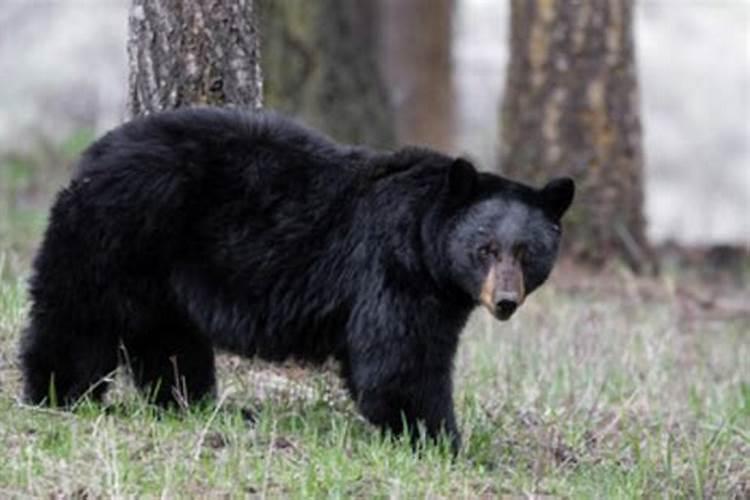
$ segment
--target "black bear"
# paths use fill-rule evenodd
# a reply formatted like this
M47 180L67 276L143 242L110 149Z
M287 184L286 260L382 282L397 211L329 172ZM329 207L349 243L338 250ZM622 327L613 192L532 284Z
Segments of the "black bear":
M472 309L481 303L500 319L507 319L529 294L548 278L560 240L560 219L572 201L575 186L569 178L556 179L539 190L489 173L480 173L468 162L416 147L388 153L343 146L276 115L196 107L133 120L106 134L83 154L72 181L56 198L30 283L32 307L20 348L26 398L33 403L69 404L84 396L99 400L107 389L106 377L118 366L122 344L137 385L163 406L174 402L179 387L183 398L197 402L215 391L214 348L270 360L338 361L348 389L365 417L381 428L416 435L420 424L431 439L445 432L457 448L460 442L452 401L452 364L460 333Z

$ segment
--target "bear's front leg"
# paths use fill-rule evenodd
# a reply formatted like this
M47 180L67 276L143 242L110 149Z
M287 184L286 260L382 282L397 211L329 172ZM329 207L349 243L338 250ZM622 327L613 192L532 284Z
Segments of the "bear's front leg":
M418 445L423 432L428 440L435 441L443 434L450 440L453 453L457 454L461 445L461 438L456 423L452 395L452 387L449 368L445 374L428 373L400 376L388 381L383 380L381 384L368 384L369 388L359 391L356 397L360 410L367 419L384 430L388 430L397 435L408 432L413 445Z
M348 325L346 355L342 359L342 371L351 393L363 415L374 424L397 435L408 432L413 443L417 445L423 430L427 439L433 441L444 435L450 440L454 453L458 452L461 442L454 412L452 392L452 368L460 331L466 317L445 316L437 301L430 302L421 295L417 296L403 294L396 296L386 290L379 294L375 304L364 302L355 308Z

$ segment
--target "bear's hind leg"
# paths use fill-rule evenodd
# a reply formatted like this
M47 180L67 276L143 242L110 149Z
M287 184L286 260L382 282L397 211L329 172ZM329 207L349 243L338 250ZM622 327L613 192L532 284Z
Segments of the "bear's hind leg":
M148 334L124 342L136 385L145 393L149 401L163 407L174 406L183 407L215 396L215 373L213 348L208 340L181 322L164 322Z
M29 403L71 406L84 396L99 402L108 388L107 377L113 373L117 366L117 338L106 330L92 325L71 325L47 312L43 315L36 311L32 311L31 324L24 333L21 346L20 359L24 382L24 396Z

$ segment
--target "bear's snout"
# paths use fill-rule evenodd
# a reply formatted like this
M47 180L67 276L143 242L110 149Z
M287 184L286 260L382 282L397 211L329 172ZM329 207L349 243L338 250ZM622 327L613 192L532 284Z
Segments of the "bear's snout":
M520 264L511 256L507 256L492 264L483 283L479 298L479 302L483 305L498 319L503 321L509 319L523 301L525 296L523 273Z

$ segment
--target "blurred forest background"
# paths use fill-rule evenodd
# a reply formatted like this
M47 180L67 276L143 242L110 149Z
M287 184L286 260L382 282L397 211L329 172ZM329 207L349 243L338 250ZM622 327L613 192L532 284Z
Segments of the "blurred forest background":
M750 498L750 303L747 292L750 281L750 0L135 0L0 0L0 449L0 497L78 498L259 496L313 498L336 497L493 498L510 495L574 498ZM436 449L415 455L407 444L384 441L358 415L332 371L273 366L224 354L217 359L221 392L217 404L174 417L154 413L123 376L118 376L107 407L83 406L73 413L30 407L22 402L16 347L29 309L26 280L54 193L67 181L79 153L96 137L131 116L195 102L273 108L289 113L342 141L383 147L422 143L474 159L482 168L533 181L567 173L577 178L577 202L564 221L569 250L600 266L590 268L562 258L551 280L506 324L478 311L467 325L456 360L455 397L465 443L461 458L453 460ZM260 412L256 423L249 426L240 410L249 404ZM630 272L651 270L655 260L664 273Z
M636 58L640 87L645 159L645 211L648 235L653 242L744 245L750 238L750 3L743 0L644 0L636 4L634 15ZM383 75L392 111L398 110L395 133L387 128L382 137L362 135L362 141L373 144L428 142L451 152L469 155L488 169L498 168L500 111L509 57L509 4L492 0L429 1L427 10L409 9L395 0L379 0L379 15L364 15L356 33L359 40L369 37ZM5 77L0 89L0 156L5 157L51 147L85 130L96 136L126 117L128 69L126 48L129 1L125 0L0 0L0 70ZM305 61L285 58L283 41L268 28L261 38L266 106L301 112L306 121L337 136L336 126L351 131L353 123L321 124L310 118L317 110L301 107L294 99L303 99L299 78L304 78ZM362 47L342 47L332 64L353 64ZM268 9L293 10L294 2L268 2ZM359 10L373 9L378 2L358 3ZM332 115L336 99L322 105ZM424 62L415 70L413 62L420 59ZM287 86L273 84L283 80Z

